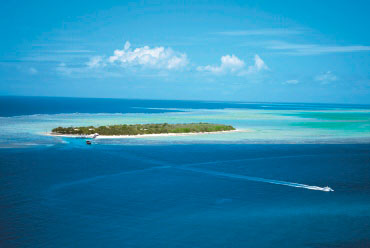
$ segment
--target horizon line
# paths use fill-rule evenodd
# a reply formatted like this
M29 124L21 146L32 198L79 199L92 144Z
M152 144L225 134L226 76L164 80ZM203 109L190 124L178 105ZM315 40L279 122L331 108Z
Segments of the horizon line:
M235 101L229 100L215 100L193 99L166 99L144 98L131 98L109 97L96 97L74 96L47 96L33 95L35 96L29 95L4 95L0 94L0 97L33 97L56 98L67 98L90 99L109 99L132 100L140 100L163 101L192 101L209 102L240 103L250 103L248 104L257 103L267 103L272 104L276 103L283 104L281 103L288 104L323 104L346 105L352 105L369 106L370 108L370 103L358 103L326 102L301 102L285 101L287 102L281 101L249 101L233 100Z

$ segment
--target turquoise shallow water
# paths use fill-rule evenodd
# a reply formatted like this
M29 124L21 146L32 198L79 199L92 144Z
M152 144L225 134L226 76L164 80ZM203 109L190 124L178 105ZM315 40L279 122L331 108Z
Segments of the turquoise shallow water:
M148 143L220 143L310 143L368 143L370 139L370 110L326 110L314 111L243 109L175 109L180 112L150 113L122 113L110 114L106 113L92 114L75 113L71 114L47 114L27 115L11 117L1 117L0 127L2 131L0 135L0 147L18 147L31 146L39 144L52 145L62 142L75 142L68 139L64 139L45 136L53 127L61 126L106 125L119 124L154 123L181 123L202 122L219 123L231 125L243 132L172 137L163 137L116 140L103 140L95 141L106 144Z
M106 113L94 113L95 99L80 100L79 111L73 108L78 100L62 99L40 100L34 100L35 108L29 107L26 112L19 106L32 105L33 101L28 98L24 101L8 102L9 109L0 118L0 215L0 247L370 247L370 179L369 110L364 106L353 106L302 104L249 104L231 103L124 101L117 105L117 101L101 103L99 110ZM55 126L86 125L101 125L125 123L151 123L164 121L174 123L203 121L229 124L249 132L172 137L104 140L95 140L93 146L87 146L82 139L49 137L43 134ZM66 107L60 106L56 114L48 105L64 102ZM333 193L315 189L326 186L332 187ZM112 109L121 113L107 111L114 102Z

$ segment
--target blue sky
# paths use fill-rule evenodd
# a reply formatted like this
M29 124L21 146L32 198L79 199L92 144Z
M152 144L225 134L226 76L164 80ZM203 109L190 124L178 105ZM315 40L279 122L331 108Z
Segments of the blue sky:
M370 4L366 1L204 1L156 1L37 1L8 1L2 3L0 27L3 33L0 43L0 95L62 96L167 99L187 99L241 101L298 102L370 103L370 34L368 30L370 22Z

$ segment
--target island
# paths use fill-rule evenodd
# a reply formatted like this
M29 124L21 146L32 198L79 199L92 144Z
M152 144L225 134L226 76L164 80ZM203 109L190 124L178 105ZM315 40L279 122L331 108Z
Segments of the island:
M230 131L234 131L236 130L233 126L229 125L206 123L197 123L175 124L162 123L158 124L126 124L116 125L100 126L96 127L92 126L80 127L59 127L52 129L51 135L64 135L85 136L90 135L119 136L131 136L144 135L167 134L182 134L205 133L217 132Z

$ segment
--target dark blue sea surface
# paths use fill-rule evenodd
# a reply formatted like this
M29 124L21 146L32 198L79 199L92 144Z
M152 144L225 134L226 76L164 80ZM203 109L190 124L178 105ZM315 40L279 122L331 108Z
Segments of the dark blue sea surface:
M0 247L210 247L316 247L370 247L370 144L217 144L217 140L208 144L141 142L97 142L90 146L86 145L83 139L65 140L69 142L41 143L25 148L0 148ZM116 112L133 113L137 110L152 113L152 107L165 109L188 108L228 108L244 104L195 102L155 101L105 99L18 98L1 97L1 116L12 116L34 114L49 114L83 112ZM249 108L281 108L322 109L339 107L316 104L267 104L257 103ZM9 142L26 137L16 132L9 137ZM311 186L317 186L319 190L328 185L333 191L312 190ZM29 138L32 142L37 138L35 134ZM51 106L57 102L62 104L58 107ZM20 126L33 124L24 121Z
M34 97L12 96L0 96L0 116L8 117L13 116L39 114L81 113L154 113L180 111L175 109L216 109L231 108L281 110L321 110L342 108L347 109L369 109L370 105L331 104L299 103L260 103L242 102L190 101L168 100L140 100L136 99L82 98L54 97Z
M116 146L103 145L77 148L62 145L57 147L25 149L0 149L0 180L1 190L0 197L1 247L369 247L370 243L370 200L369 145L182 145ZM336 191L326 192L246 180L238 178L217 176L212 171L325 186L329 185ZM212 173L199 173L186 168L203 169Z

